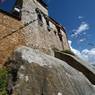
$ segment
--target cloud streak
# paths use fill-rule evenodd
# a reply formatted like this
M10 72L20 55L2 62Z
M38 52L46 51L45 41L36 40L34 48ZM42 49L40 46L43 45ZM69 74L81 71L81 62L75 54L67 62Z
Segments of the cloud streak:
M89 27L88 23L84 22L81 22L81 23L78 28L73 30L74 34L72 34L72 37L75 37L73 36L77 37L77 36L85 31L89 30L90 27Z
M82 16L78 16L78 19L82 19L83 17Z
M78 50L73 48L72 45L72 41L69 40L69 42L68 40L71 50L83 60L88 62L92 64L95 64L95 48L89 49L85 49L81 51Z

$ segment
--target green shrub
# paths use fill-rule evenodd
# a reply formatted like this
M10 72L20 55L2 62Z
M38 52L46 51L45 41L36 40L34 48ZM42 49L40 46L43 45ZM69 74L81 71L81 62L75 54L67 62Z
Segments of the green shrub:
M0 68L0 95L7 95L7 89L6 91L7 87L7 83L8 83L7 79L8 73L7 69L2 68L1 70Z

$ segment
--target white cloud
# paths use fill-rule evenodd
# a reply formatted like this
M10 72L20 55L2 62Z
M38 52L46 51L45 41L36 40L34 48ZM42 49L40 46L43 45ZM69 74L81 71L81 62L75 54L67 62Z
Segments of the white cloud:
M91 50L85 49L81 51L78 50L73 48L72 45L72 41L69 41L69 45L70 45L72 51L82 59L85 61L87 61L92 64L95 64L95 48L89 49Z
M88 49L84 49L81 53L81 54L87 61L93 63L91 64L95 64L95 48L93 48L89 50Z
M68 43L69 41L69 45L71 49L74 53L80 57L81 57L81 55L80 51L77 50L72 47L72 41L69 40Z
M82 19L84 17L82 16L78 16L78 19Z
M89 26L88 23L84 22L81 22L80 26L76 29L73 30L74 34L72 34L72 38L74 36L77 36L83 32L87 30L89 30Z
M79 42L83 42L87 39L85 38L81 39L79 39Z

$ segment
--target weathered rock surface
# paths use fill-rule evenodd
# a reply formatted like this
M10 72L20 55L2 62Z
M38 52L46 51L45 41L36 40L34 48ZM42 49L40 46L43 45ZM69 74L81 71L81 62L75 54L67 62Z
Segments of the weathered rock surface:
M86 62L85 62L79 58L75 55L68 54L60 51L55 51L55 57L56 57L68 63L69 65L83 73L95 86L95 70L92 65Z
M16 72L17 78L16 76L12 76L12 75L10 72L11 77L12 77L17 80L14 83L13 95L95 95L95 88L84 75L80 72L76 70L63 61L60 60L51 56L44 54L37 50L23 46L18 48L13 52L13 53L11 57L9 59L6 64L9 68L11 71L16 70L15 74Z

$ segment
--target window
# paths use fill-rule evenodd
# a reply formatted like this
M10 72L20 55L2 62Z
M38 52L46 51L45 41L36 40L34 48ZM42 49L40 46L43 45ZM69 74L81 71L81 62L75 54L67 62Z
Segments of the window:
M9 14L19 19L21 18L21 14L22 2L23 4L22 0L0 0L0 10Z
M51 29L48 19L46 17L46 22L48 31L51 31Z
M58 34L60 41L63 41L62 36L60 29L60 27L57 27Z
M40 10L37 8L36 7L37 19L38 17L38 22L40 25L41 27L43 24L42 15Z

